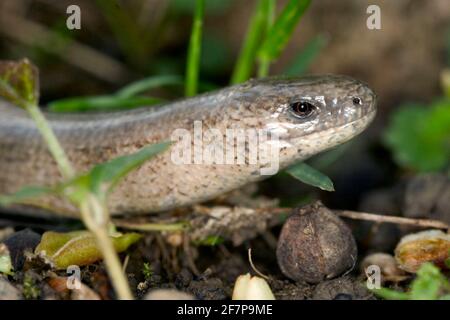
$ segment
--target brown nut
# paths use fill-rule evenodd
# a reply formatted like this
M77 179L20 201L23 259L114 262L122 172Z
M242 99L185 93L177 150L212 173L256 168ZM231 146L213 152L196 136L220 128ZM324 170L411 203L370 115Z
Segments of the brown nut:
M337 276L349 270L354 266L357 256L357 249L355 241L351 231L343 221L337 217L334 213L319 202L299 209L294 209L293 213L286 221L283 227L278 241L277 252L277 260L280 268L284 275L296 281L305 281L309 283L319 283L325 279L329 279Z
M403 237L395 249L395 258L401 269L414 274L424 262L431 262L444 269L446 259L448 259L450 250L450 235L438 230L428 230L408 235Z

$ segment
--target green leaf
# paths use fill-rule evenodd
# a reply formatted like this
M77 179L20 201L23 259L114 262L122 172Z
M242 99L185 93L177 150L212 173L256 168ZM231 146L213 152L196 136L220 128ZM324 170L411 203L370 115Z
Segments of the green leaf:
M250 23L246 37L234 69L231 81L234 84L246 81L251 77L252 71L256 60L257 52L266 30L266 26L270 15L270 2L273 0L259 0L255 11L250 21Z
M28 104L37 105L39 98L39 85L38 70L27 58L19 61L0 61L0 96L9 102L18 106L25 108Z
M61 184L58 188L59 192L65 194L73 203L81 203L87 196L91 192L103 200L119 181L130 172L154 156L165 150L170 146L171 142L163 142L157 144L149 145L142 148L136 153L119 157L95 166L88 173L78 176L67 183Z
M116 185L119 180L151 158L165 150L170 146L172 142L163 142L161 143L155 144L144 147L137 152L133 154L119 157L102 164L96 166L89 172L90 182L90 190L97 194L101 194L105 191L108 191Z
M0 196L0 205L4 206L8 206L12 204L25 204L30 202L28 201L35 199L44 195L55 193L55 191L53 188L34 186L27 186L16 192L10 195L6 195Z
M111 191L120 179L152 157L165 150L170 146L171 142L163 142L144 147L134 154L119 157L93 167L88 173L80 175L69 181L57 185L51 188L47 187L28 186L13 194L9 195L0 196L0 205L7 206L15 203L20 204L31 204L33 199L49 194L66 195L73 203L81 203L87 196L89 191L103 198L107 195L107 192Z
M118 182L130 172L138 167L151 158L164 151L170 146L171 142L164 142L156 144L149 145L142 148L136 153L119 157L93 167L88 173L78 176L74 179L58 187L61 193L64 193L73 203L81 203L90 192L103 199L107 196L107 193L111 191Z
M163 100L158 98L138 96L126 97L128 96L107 95L103 95L105 96L78 97L63 99L51 102L48 106L50 111L55 112L74 112L97 111L109 111L127 109L157 104L162 102Z
M217 235L211 235L207 237L206 238L195 241L194 242L195 245L200 246L215 246L223 243L226 240L222 237Z
M326 45L328 41L324 35L318 35L308 42L303 50L296 56L291 64L284 72L285 75L290 76L298 76L304 74L322 50Z
M383 139L385 144L390 148L393 154L395 161L401 166L423 172L436 171L444 169L450 165L450 99L443 99L426 108L420 105L411 104L405 105L393 114Z
M143 265L142 272L143 275L145 280L147 281L150 280L154 273L153 269L151 264L147 262L146 261Z
M287 167L287 172L295 178L301 181L306 184L314 186L326 191L334 191L333 183L330 178L303 162L294 165L288 168Z
M35 250L35 254L45 254L52 262L56 269L64 269L71 265L76 265L81 266L93 263L101 259L102 255L95 238L89 231L77 231L66 233L60 233L51 231L43 234L41 241ZM135 233L128 233L113 237L110 237L117 252L123 252L131 245L140 239L142 235Z
M205 3L205 0L196 0L196 6L190 40L189 44L188 53L186 73L186 84L185 92L186 96L193 96L197 93L198 89L200 61L201 53L201 43L203 24L203 19Z
M137 107L153 105L163 102L165 100L159 98L142 96L137 96L137 95L153 88L169 85L183 85L183 77L176 75L161 75L159 76L154 76L142 79L127 85L112 95L105 95L86 97L74 97L51 102L48 106L50 111L55 112L74 112L97 111L109 111L136 108Z
M261 61L272 61L277 58L281 53L288 42L297 24L311 2L310 0L290 0L274 23L260 49L258 56Z
M450 284L446 277L441 273L439 269L431 263L425 263L418 269L416 277L411 284L408 292L399 292L391 289L383 288L372 290L376 295L385 299L394 300L435 300L440 299L445 300L449 298Z
M132 97L149 90L155 88L170 85L183 85L183 77L176 75L160 75L158 76L154 76L142 79L129 84L124 87L118 91L117 90L116 96L123 98L127 98Z
M412 300L434 300L438 299L441 289L445 288L449 286L447 279L442 275L437 267L430 263L424 263L417 272L417 278L413 282L411 286L411 290L410 294Z

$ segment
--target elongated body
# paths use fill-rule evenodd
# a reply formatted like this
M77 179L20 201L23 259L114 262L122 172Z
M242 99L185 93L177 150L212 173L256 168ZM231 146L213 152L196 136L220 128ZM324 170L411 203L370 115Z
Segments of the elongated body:
M252 161L249 151L251 140L246 140L243 148L238 148L239 140L227 137L226 133L233 132L238 135L243 130L267 133L270 141L264 143L277 150L277 164L280 169L347 141L365 129L375 115L375 95L365 84L347 77L327 75L301 78L254 80L207 94L161 106L141 108L129 111L96 114L45 114L70 160L79 172L85 171L94 165L119 156L135 152L145 145L168 140L175 141L170 149L147 162L127 176L110 195L108 205L113 214L158 212L207 200L251 182L265 178L260 169L268 166L268 160ZM52 185L62 180L58 170L34 124L23 110L0 100L0 194L12 193L27 185ZM223 159L229 155L228 162L193 161L200 151L194 144L200 140L203 147L213 145L218 148L235 147L236 153L232 156L224 150ZM33 205L42 207L61 215L77 216L77 212L71 205L57 198L50 197L36 201ZM180 152L184 150L184 162L180 160ZM216 135L207 134L211 128Z

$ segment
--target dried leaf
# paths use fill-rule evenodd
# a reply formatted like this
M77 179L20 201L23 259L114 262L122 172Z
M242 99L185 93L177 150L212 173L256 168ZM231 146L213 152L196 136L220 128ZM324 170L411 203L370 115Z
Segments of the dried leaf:
M13 268L10 254L8 249L6 245L2 243L0 243L0 273L2 273L8 275L12 275L13 273Z
M101 259L102 255L94 237L89 231L77 231L66 233L61 233L49 231L43 234L41 242L35 250L35 254L45 254L54 265L56 269L64 269L71 265L79 265L77 266L88 265ZM115 237L111 237L114 246L117 252L125 251L129 246L138 241L141 237L141 235L136 233L128 233Z

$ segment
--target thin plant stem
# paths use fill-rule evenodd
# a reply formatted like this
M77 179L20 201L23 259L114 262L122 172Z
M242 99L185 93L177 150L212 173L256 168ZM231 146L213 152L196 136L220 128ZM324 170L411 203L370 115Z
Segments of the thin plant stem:
M101 203L95 196L89 195L85 201L80 205L81 213L88 229L92 232L102 253L105 263L105 265L113 286L120 300L132 300L133 296L130 290L124 271L109 235L107 219L109 215L105 205Z
M136 223L118 220L114 220L114 224L119 227L132 230L148 232L149 231L180 231L185 230L188 226L187 222L167 223Z
M26 109L36 124L37 128L45 141L48 147L50 152L57 163L58 166L61 173L66 180L72 178L75 174L74 170L71 164L55 135L44 116L37 105L33 104L27 104Z

